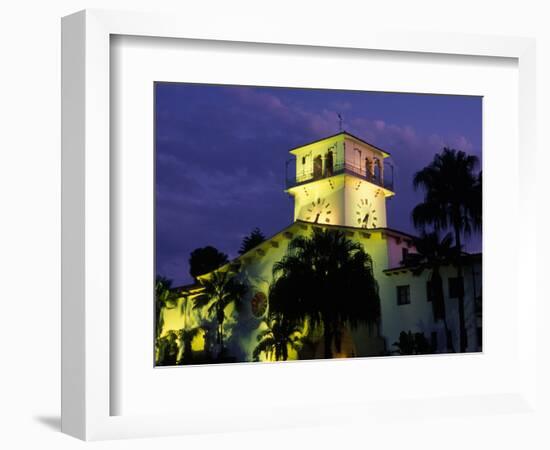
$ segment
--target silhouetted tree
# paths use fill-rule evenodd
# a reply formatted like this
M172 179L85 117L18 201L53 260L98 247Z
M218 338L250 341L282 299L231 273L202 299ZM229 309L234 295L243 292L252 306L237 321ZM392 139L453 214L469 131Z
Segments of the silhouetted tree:
M427 233L423 231L420 237L415 239L415 245L417 252L409 254L404 262L407 265L413 265L412 271L413 275L418 276L426 270L431 271L429 279L429 294L431 300L434 320L442 320L445 328L446 342L447 350L454 352L454 346L451 338L447 320L442 278L440 273L440 269L442 265L452 262L454 258L454 250L452 246L453 241L451 233L446 234L440 241L438 232Z
M473 194L471 199L470 214L471 214L473 223L476 224L476 229L481 229L482 221L482 172L481 170L475 180L473 188Z
M209 278L200 281L204 288L204 292L194 299L194 308L199 309L206 308L206 312L207 316L214 318L217 324L217 342L220 347L220 352L223 353L224 347L223 337L224 331L223 327L226 317L226 308L233 303L238 310L239 305L247 291L246 286L237 279L234 273L227 271L214 271Z
M263 320L266 328L259 333L257 337L258 343L253 352L253 360L258 362L262 351L268 358L272 353L276 361L280 360L285 361L288 359L288 353L290 349L299 350L302 336L302 327L289 320L284 318L281 314L270 313L267 318Z
M398 349L395 351L401 355L411 355L428 354L432 353L432 350L430 344L426 338L423 333L418 332L413 334L410 330L407 332L403 331L400 333L399 340L392 345Z
M193 361L192 343L193 339L200 334L202 330L201 327L192 327L179 330L178 334L182 347L182 353L181 358L179 362L181 364L188 364Z
M323 332L325 358L332 358L332 343L339 350L342 326L349 326L354 329L360 324L377 324L380 317L380 303L377 283L374 277L371 258L359 244L346 239L344 233L338 230L322 230L316 227L311 237L296 236L289 244L286 255L273 266L273 282L270 288L270 310L295 323L303 323L307 318L313 327L322 326Z
M189 258L190 274L196 281L198 276L209 273L227 263L228 259L227 255L221 252L214 247L210 246L205 246L207 247L198 248L192 251Z
M176 331L170 330L166 335L158 339L158 354L157 365L175 365L177 362L177 358L179 351L178 341L178 337Z
M178 335L182 348L182 352L180 360L177 362L180 364L187 364L193 361L193 357L192 347L191 345L194 338L199 335L201 331L204 331L202 327L198 326L192 326L189 319L190 313L189 309L191 294L188 290L184 289L180 293L181 303L180 307L183 318L183 327L178 331Z
M481 175L476 175L474 171L478 164L478 158L473 155L468 155L462 151L444 148L442 152L435 155L431 163L414 175L413 184L415 189L421 187L424 191L424 201L413 209L412 217L415 226L422 228L427 225L433 226L436 231L443 230L449 227L454 231L457 273L459 280L463 280L463 273L461 261L462 243L462 237L471 233L475 230L481 229ZM460 351L465 353L467 345L464 308L464 294L461 288L458 299L460 338Z
M241 255L252 249L258 245L265 241L266 237L257 226L252 231L248 236L244 237L239 250L239 254Z
M163 322L162 310L165 308L171 308L175 306L174 303L177 299L177 295L171 288L172 280L162 276L157 276L155 284L155 318L156 316L155 325L156 328L155 333L157 340L162 332Z

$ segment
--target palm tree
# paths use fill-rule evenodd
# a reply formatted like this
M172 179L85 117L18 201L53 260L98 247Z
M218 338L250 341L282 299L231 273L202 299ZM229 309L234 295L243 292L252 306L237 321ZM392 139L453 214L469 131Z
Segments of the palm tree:
M441 266L453 260L454 255L452 246L453 240L451 233L446 234L440 241L438 232L427 233L423 231L420 237L415 240L415 245L417 252L409 254L405 263L413 266L412 272L414 276L418 276L426 270L431 270L431 275L429 280L430 298L431 298L434 320L442 320L445 328L446 344L447 350L455 352L447 321L443 287L443 281L440 272Z
M267 327L259 333L257 337L258 344L253 351L253 361L259 361L260 353L264 353L269 357L272 353L276 361L287 361L289 349L299 350L301 346L303 327L299 326L293 322L284 318L281 314L271 313L263 321Z
M204 329L199 326L191 327L189 321L189 307L191 294L188 290L184 289L180 292L182 301L180 306L183 319L183 327L178 332L178 336L182 346L182 355L179 364L186 364L193 360L192 349L191 345L194 338Z
M163 327L163 319L162 310L165 308L170 308L174 306L174 303L177 299L177 294L171 288L172 280L162 276L157 276L155 286L155 318L156 316L155 325L155 334L157 339L159 338Z
M451 227L454 232L457 274L459 280L463 280L463 272L460 258L462 250L462 237L481 229L481 176L474 173L478 163L478 157L454 149L444 148L440 154L436 154L430 164L415 174L413 180L414 189L424 188L424 201L413 209L412 217L415 226L422 228L427 225L432 225L436 232ZM460 338L460 351L465 353L467 345L464 310L464 296L462 288L458 295Z
M189 325L189 308L191 296L192 295L190 291L184 288L180 292L181 299L180 310L181 314L183 317L183 329L187 329Z
M286 255L273 266L273 282L270 287L270 310L295 323L303 323L308 320L312 327L322 327L323 333L325 358L331 358L333 342L338 352L342 328L347 325L354 329L360 324L377 324L380 316L380 303L377 283L373 275L372 260L359 244L346 239L343 231L315 228L311 237L298 236L290 242Z
M193 358L192 349L192 342L195 337L199 335L203 328L196 326L198 327L184 328L178 331L178 336L180 340L182 347L182 355L179 364L185 364L191 362Z
M407 332L401 331L398 341L393 344L394 347L396 347L396 352L401 355L416 355L429 354L433 352L430 345L423 333L419 332L413 334L410 330Z
M157 339L157 345L158 349L157 356L157 365L175 365L177 361L177 357L179 352L178 341L178 336L176 332L171 329L166 335Z
M217 324L216 337L217 343L220 347L220 353L223 353L224 348L223 337L224 330L223 328L226 317L226 308L232 304L238 308L247 290L246 286L237 279L234 274L228 270L213 272L208 279L199 280L204 287L204 292L194 299L194 309L201 309L206 308L206 312L207 316L214 318Z

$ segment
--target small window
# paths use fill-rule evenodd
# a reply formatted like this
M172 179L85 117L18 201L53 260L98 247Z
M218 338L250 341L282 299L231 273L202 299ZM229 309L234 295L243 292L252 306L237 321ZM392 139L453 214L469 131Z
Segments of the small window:
M302 157L302 164L305 165L306 161L306 157L304 157L306 156Z
M451 277L453 278L449 278L449 297L452 298L458 298L464 295L463 281L462 277Z
M406 285L402 286L397 286L397 304L399 305L403 305L410 304L410 287L409 285Z
M405 264L407 262L409 253L409 249L407 248L402 248L402 262Z
M428 302L432 302L434 298L434 294L432 282L431 281L427 281L426 284L426 292L427 300Z
M318 178L323 176L323 166L322 157L319 155L314 158L313 162L313 166L314 178Z

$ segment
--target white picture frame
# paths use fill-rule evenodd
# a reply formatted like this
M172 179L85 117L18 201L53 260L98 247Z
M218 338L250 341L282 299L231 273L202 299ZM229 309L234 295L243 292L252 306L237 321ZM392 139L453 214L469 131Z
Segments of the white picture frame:
M208 421L203 418L180 415L111 415L110 338L114 325L110 319L110 265L111 251L110 230L110 181L117 176L110 171L110 39L112 35L154 37L324 47L336 49L362 49L419 54L440 54L510 58L518 60L519 86L519 148L521 152L518 195L525 200L518 206L526 226L535 224L534 198L525 194L534 188L532 179L528 175L535 165L535 44L533 39L442 34L397 33L380 30L327 34L321 29L289 30L252 23L242 26L218 23L215 29L204 27L202 23L171 15L88 10L65 17L62 23L62 173L62 430L66 433L87 440L156 436L209 431L264 428L262 413L245 422L246 414L238 414L226 423ZM428 399L442 410L468 415L471 406L483 404L483 411L490 414L500 411L504 405L515 412L526 412L536 407L536 354L532 344L520 351L521 371L516 390L487 398L480 394L462 398ZM304 424L366 418L387 410L388 406L378 402L376 406L351 402L319 412L319 405L306 405L289 413L282 404L276 407L285 420L273 420L273 426ZM522 342L536 342L536 295L533 284L522 303L517 324ZM518 280L527 280L535 262L536 242L534 234L524 236L518 250L518 258L533 261L529 267L519 266ZM404 406L413 414L426 404L411 400Z

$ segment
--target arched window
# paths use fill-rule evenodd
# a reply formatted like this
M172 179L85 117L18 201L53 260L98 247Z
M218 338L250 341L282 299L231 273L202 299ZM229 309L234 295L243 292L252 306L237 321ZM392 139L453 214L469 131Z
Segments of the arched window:
M323 170L322 157L319 155L314 158L313 171L313 177L316 178L321 178L323 174Z
M325 172L327 177L329 177L333 175L334 171L333 156L333 151L329 150L326 155L325 168Z
M361 150L356 148L354 150L353 169L355 172L360 173L361 171L362 157L361 159L362 154Z
M380 181L381 171L381 163L379 158L375 158L374 171L374 180L379 181Z
M369 157L365 157L365 172L367 180L371 180L373 175L372 170L372 165L371 161Z

